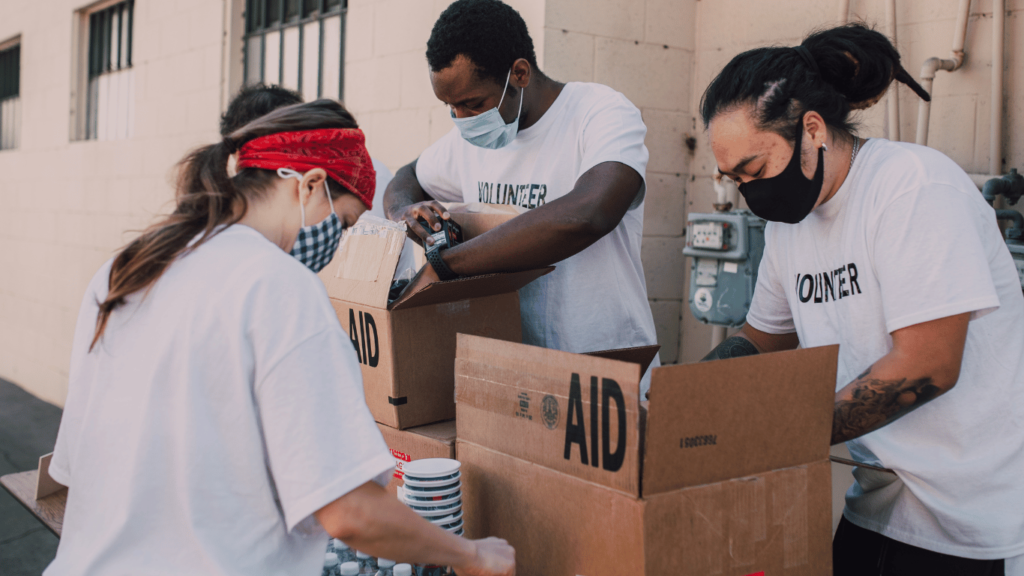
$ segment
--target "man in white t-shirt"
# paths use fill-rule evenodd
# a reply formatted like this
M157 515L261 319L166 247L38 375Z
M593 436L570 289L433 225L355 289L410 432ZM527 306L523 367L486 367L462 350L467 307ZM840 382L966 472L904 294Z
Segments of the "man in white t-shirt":
M523 270L555 264L557 270L520 290L524 342L575 353L655 344L656 336L640 258L647 150L644 144L646 129L638 109L621 94L603 85L584 83L563 84L545 76L537 67L532 41L521 15L498 0L456 0L440 15L427 44L427 57L434 94L449 107L456 126L413 162L399 170L384 196L385 209L391 219L406 222L414 239L432 244L427 230L417 222L424 219L435 231L448 216L438 201L473 202L521 206L527 212L477 238L441 253L442 259L425 268L421 282L487 273Z
M832 547L835 576L1021 576L1024 572L1024 302L1014 264L990 207L961 168L943 154L925 147L880 139L862 140L850 131L849 112L876 103L895 77L926 99L927 95L899 65L899 54L885 36L857 24L813 33L800 47L755 49L735 57L707 89L700 108L720 171L738 182L751 211L767 220L766 245L745 327L710 354L708 360L789 349L839 344L831 443L844 442L859 465Z

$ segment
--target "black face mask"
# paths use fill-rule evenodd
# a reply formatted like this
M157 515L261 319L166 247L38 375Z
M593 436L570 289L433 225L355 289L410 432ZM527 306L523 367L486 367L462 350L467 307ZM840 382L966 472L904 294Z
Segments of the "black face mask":
M793 155L787 166L778 176L754 180L738 186L750 209L754 214L769 221L793 224L801 222L813 210L823 186L823 146L818 151L818 164L813 179L808 180L801 170L800 157L803 129L802 124L796 138Z

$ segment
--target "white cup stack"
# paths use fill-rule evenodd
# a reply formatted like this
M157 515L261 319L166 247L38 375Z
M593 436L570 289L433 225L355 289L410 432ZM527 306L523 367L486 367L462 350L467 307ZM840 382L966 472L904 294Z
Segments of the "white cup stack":
M460 463L456 460L443 458L418 459L404 464L404 486L399 492L400 499L423 518L455 535L463 535L461 480Z

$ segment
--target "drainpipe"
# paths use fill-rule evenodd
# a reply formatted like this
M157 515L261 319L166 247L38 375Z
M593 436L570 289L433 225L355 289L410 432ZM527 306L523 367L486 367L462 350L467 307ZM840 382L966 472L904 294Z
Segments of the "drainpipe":
M839 16L838 21L843 24L848 23L849 14L850 0L840 0L839 7Z
M989 172L995 174L1001 173L1002 164L1002 126L1003 104L1003 55L1005 8L1005 0L993 0L992 66L990 105L991 109L990 124L990 151Z
M895 82L891 84L887 102L887 109L888 139L895 142L901 140L900 131L899 108L899 96L898 83ZM886 5L887 23L889 36L893 45L897 46L896 4L896 0L886 0Z
M932 95L933 81L938 70L955 71L961 67L965 59L964 46L970 8L970 0L960 0L957 20L954 31L954 36L951 59L943 59L935 57L927 59L922 66L920 82L925 91ZM919 104L916 139L916 144L927 146L931 102L921 100ZM996 174L999 169L990 171Z
M716 195L716 201L713 206L716 212L727 212L738 205L739 195L737 185L730 179L722 175L716 167L713 177L713 184ZM727 333L727 327L724 326L712 325L711 348L713 350L722 342L726 339Z

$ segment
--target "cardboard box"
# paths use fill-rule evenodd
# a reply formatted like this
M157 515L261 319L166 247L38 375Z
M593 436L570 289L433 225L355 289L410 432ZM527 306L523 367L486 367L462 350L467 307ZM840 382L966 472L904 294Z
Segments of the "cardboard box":
M460 335L456 365L458 455L461 462L467 537L500 536L517 548L518 573L551 576L620 576L624 574L818 576L830 573L832 524L829 452L837 347L818 348L707 363L665 367L653 370L650 404L639 401L640 364Z
M455 458L456 424L454 420L403 430L396 429L377 423L382 435L396 461L396 468L392 478L386 487L390 492L395 493L398 486L402 484L403 470L404 463L425 458Z
M457 332L474 334L521 343L521 322L517 290L537 278L551 271L553 267L509 274L493 274L433 283L414 293L406 293L390 304L388 296L405 240L405 232L395 226L362 221L348 229L331 262L320 274L343 327L351 339L360 360L366 401L376 421L395 428L403 429L455 418L453 368ZM494 226L499 218L510 219L513 215L466 215L459 216L468 238Z

